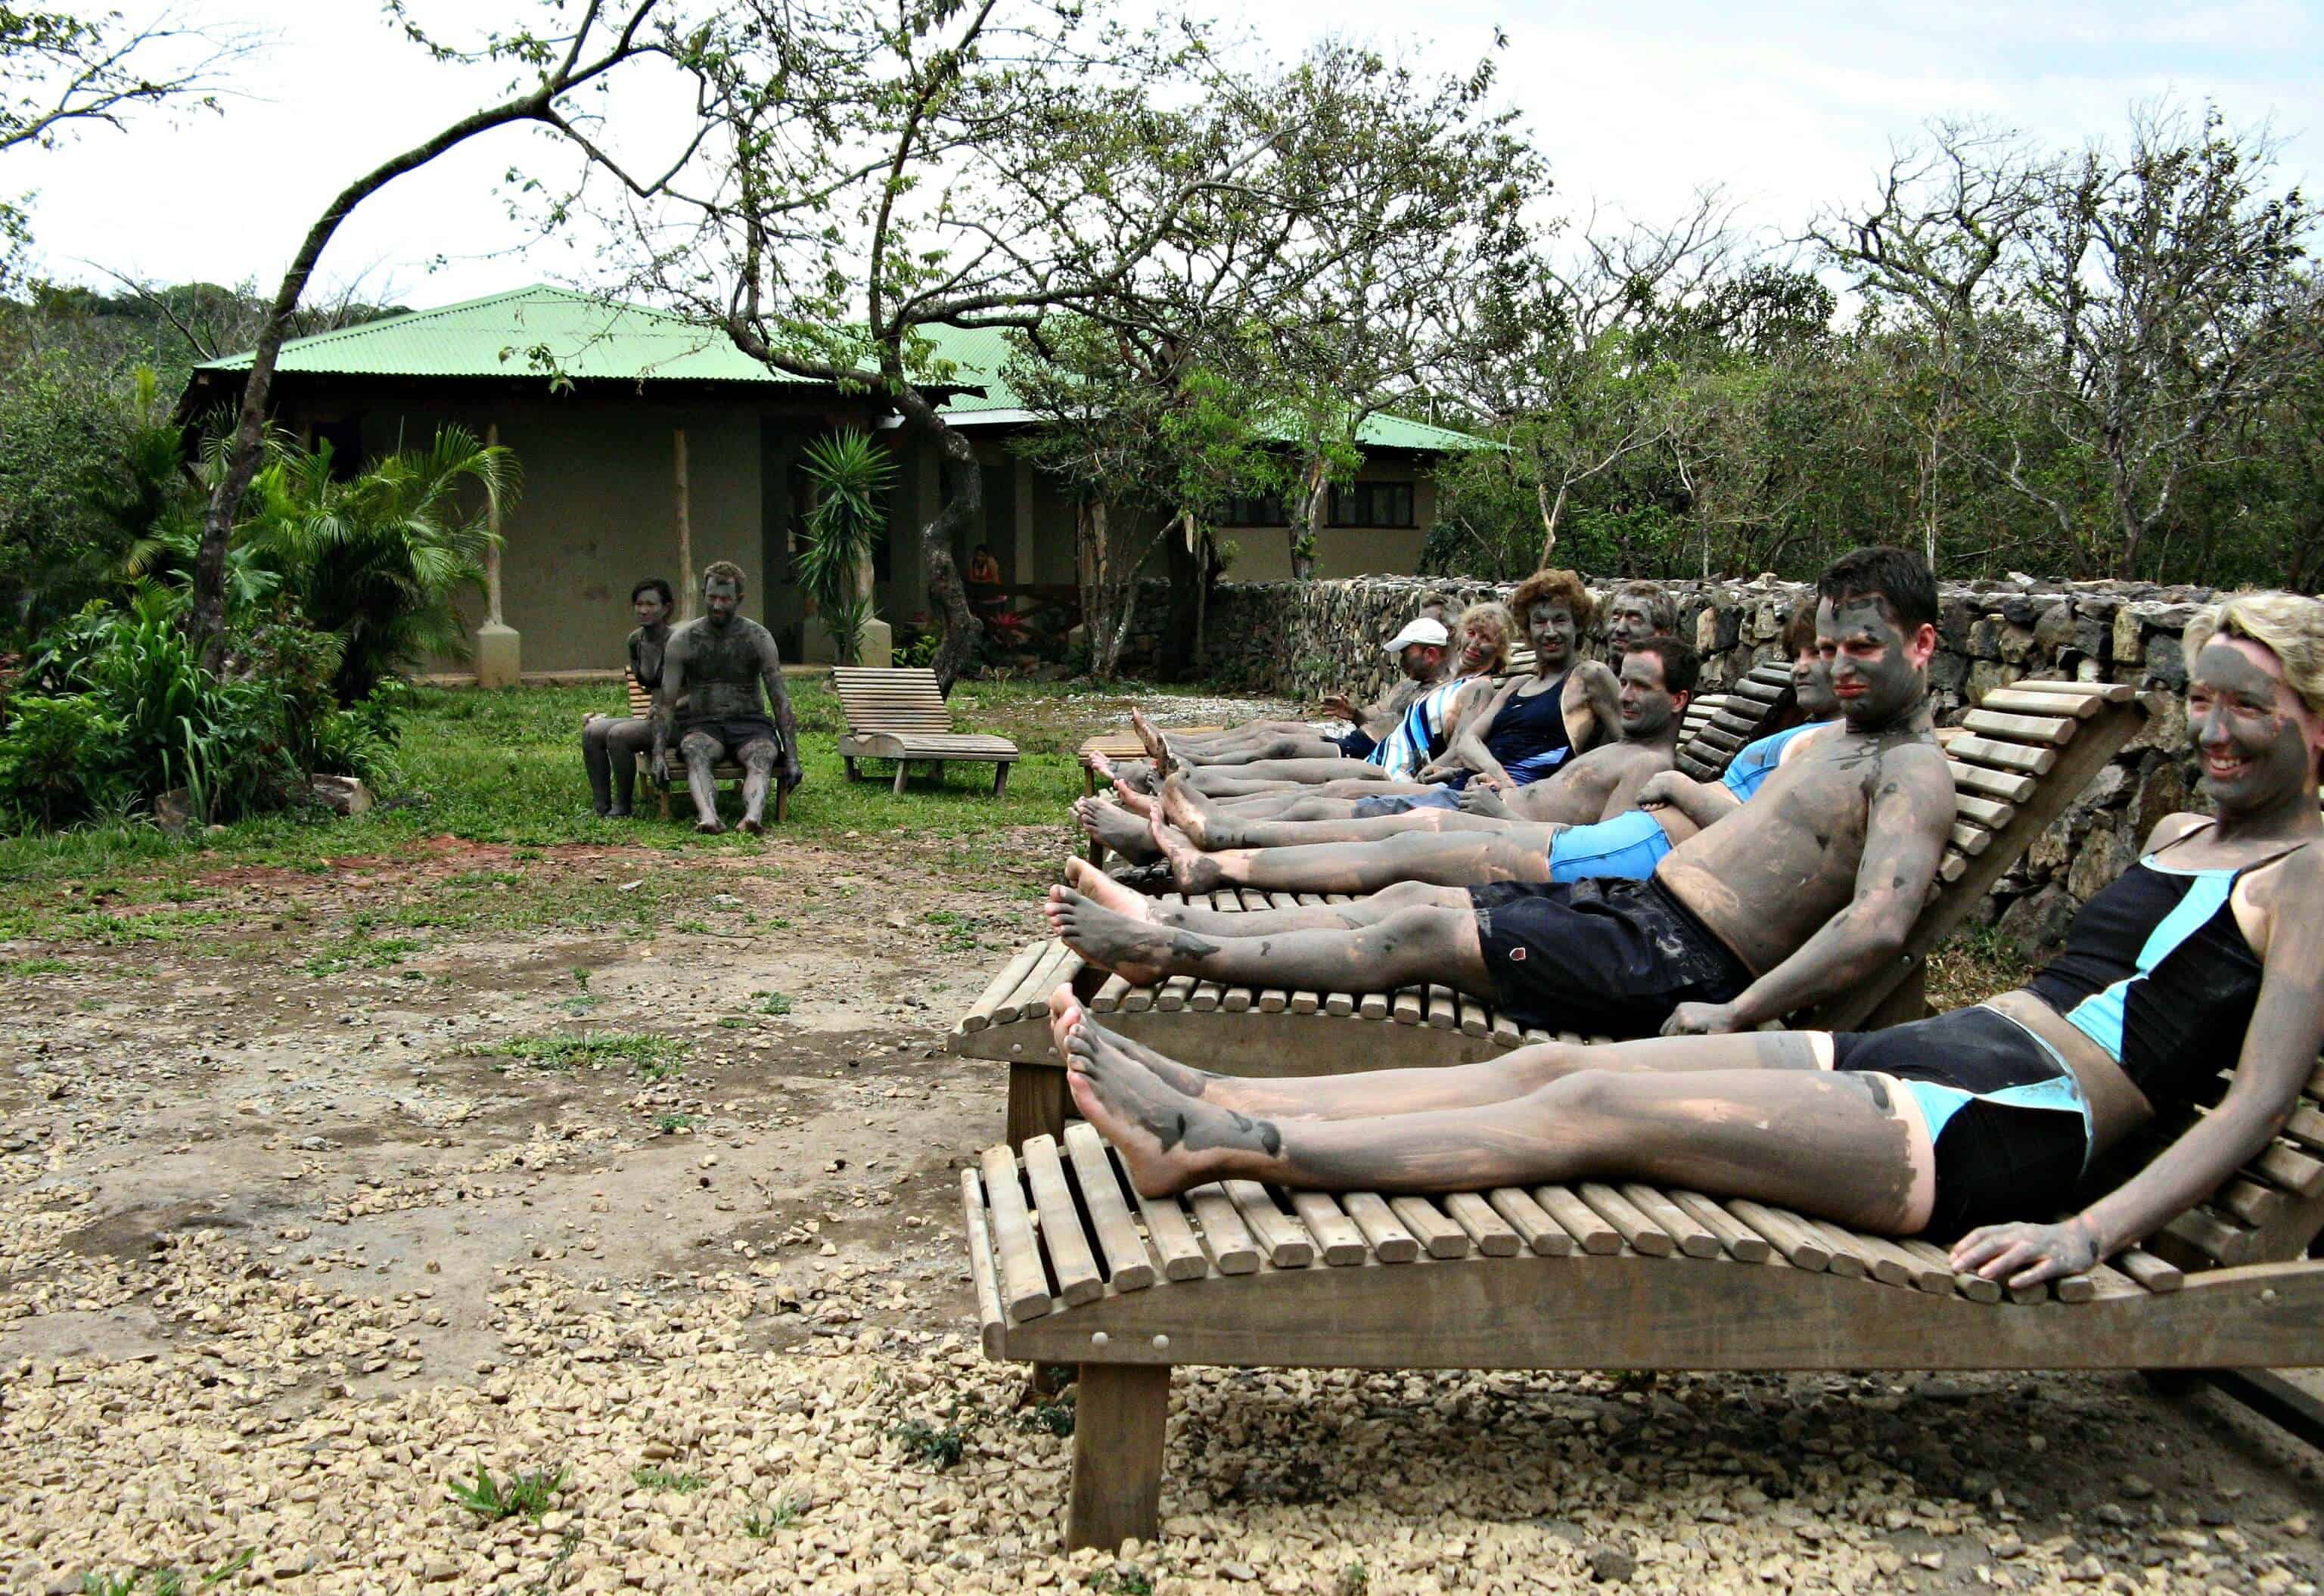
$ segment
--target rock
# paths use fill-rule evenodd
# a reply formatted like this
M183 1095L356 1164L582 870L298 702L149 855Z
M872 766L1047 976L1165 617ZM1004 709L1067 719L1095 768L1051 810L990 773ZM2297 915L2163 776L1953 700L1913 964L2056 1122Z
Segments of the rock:
M175 836L184 835L195 819L191 797L188 789L180 788L162 792L153 801L152 815L156 826L166 834Z
M1614 1544L1600 1544L1589 1549L1586 1558L1593 1580L1601 1582L1625 1582L1631 1579L1637 1569L1637 1559L1631 1552Z
M364 813L374 807L373 797L361 780L353 777L318 774L310 779L310 791L317 803L343 817Z
M2133 1500L2144 1500L2153 1498L2156 1493L2156 1486L2138 1473L2127 1472L2119 1477L2116 1486L2125 1498Z
M1257 1570L1250 1564L1239 1562L1222 1562L1216 1566L1221 1577L1232 1582L1246 1582L1256 1581L1258 1577Z
M2013 903L1998 918L1997 929L2015 943L2023 955L2030 961L2039 963L2056 950L2077 910L2077 903L2061 885L2053 883Z

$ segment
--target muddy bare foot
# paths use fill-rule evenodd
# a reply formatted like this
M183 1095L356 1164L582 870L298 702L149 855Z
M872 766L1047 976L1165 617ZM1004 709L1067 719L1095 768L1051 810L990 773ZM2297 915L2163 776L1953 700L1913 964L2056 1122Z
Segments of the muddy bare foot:
M1227 884L1219 863L1178 830L1158 817L1149 822L1150 835L1155 844L1168 863L1175 883L1182 892L1207 892Z
M1165 782L1162 791L1161 808L1164 818L1186 835L1197 848L1206 851L1237 844L1237 841L1223 835L1225 827L1213 807L1181 777L1175 776Z
M1179 968L1218 949L1213 940L1126 916L1100 906L1080 891L1054 887L1044 910L1059 937L1092 964L1117 973L1135 986L1151 986L1171 974L1192 972Z
M1069 875L1068 885L1052 885L1043 900L1042 911L1052 936L1065 935L1065 907L1070 894L1077 892L1125 918L1157 924L1152 900L1119 886L1101 872L1092 870L1088 872L1111 890L1102 896L1084 891L1080 881Z
M761 820L746 816L739 822L737 829L744 835L763 835L766 828Z
M1176 770L1177 765L1162 735L1144 715L1142 711L1134 708L1129 713L1132 729L1148 752L1157 777L1167 778Z
M1071 808L1076 823L1096 841L1135 863L1150 863L1160 857L1152 841L1147 820L1139 814L1102 798L1083 798L1074 800Z
M1119 882L1096 867L1081 859L1068 859L1065 867L1065 886L1080 892L1104 908L1132 919L1157 920L1154 899ZM1150 833L1145 838L1147 847L1151 848Z
M1129 813L1139 817L1141 824L1160 811L1160 804L1157 798L1139 789L1117 785L1111 801Z
M1068 1067L1068 1087L1081 1112L1120 1153L1135 1189L1147 1196L1170 1195L1207 1181L1240 1174L1260 1175L1280 1156L1281 1136L1272 1122L1212 1107L1176 1091L1077 1010L1055 1023Z
M699 821L694 830L699 835L723 835L725 829L723 824L715 820Z

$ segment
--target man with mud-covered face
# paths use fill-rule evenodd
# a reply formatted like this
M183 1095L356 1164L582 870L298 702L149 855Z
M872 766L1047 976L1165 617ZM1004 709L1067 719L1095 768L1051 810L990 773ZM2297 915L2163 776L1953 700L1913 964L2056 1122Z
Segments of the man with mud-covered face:
M1605 628L1609 664L1618 672L1621 661L1632 647L1649 637L1673 635L1675 626L1675 608L1668 594L1660 585L1648 581L1634 581L1622 584L1607 602Z
M1924 563L1906 549L1861 549L1834 563L1818 582L1817 650L1828 665L1844 725L1812 738L1771 774L1759 796L1670 851L1646 881L1508 881L1463 888L1407 884L1329 907L1227 914L1119 894L1084 871L1053 893L1047 913L1058 934L1086 959L1139 985L1181 974L1229 984L1362 992L1440 983L1491 1003L1524 1026L1624 1037L1744 1031L1833 996L1885 967L1901 950L1936 874L1955 809L1950 772L1931 731L1925 670L1935 646L1936 586ZM1163 827L1156 835L1189 891L1201 890L1200 851Z
M743 573L731 562L718 560L704 570L704 615L672 632L664 653L661 690L656 696L652 770L658 780L669 780L669 744L675 726L697 813L697 832L715 835L724 829L717 817L715 768L723 760L733 759L745 768L743 832L763 831L763 811L770 782L779 777L786 793L801 781L794 717L782 680L779 650L769 632L739 613ZM762 687L774 715L770 721L760 700ZM682 719L674 708L681 698L687 703Z

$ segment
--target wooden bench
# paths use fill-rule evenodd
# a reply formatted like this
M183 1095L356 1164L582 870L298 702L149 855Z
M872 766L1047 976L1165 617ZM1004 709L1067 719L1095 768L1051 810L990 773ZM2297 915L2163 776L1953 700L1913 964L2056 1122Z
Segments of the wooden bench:
M650 753L640 752L637 761L639 780L655 794L659 819L666 823L671 818L671 786L652 777ZM653 712L653 697L625 669L624 683L630 715L633 718L650 720ZM712 774L715 782L741 784L748 775L743 766L731 760L714 765ZM777 785L773 818L779 823L787 817L788 791ZM674 761L678 755L675 747L670 751Z
M845 715L847 729L838 743L847 778L857 780L856 760L868 758L895 761L894 792L904 792L909 761L936 762L940 781L943 763L949 761L989 762L996 765L992 791L997 798L1004 791L1010 766L1020 757L1018 747L1007 738L993 734L954 733L949 712L931 670L924 668L841 667L834 669L833 680Z
M1795 697L1787 662L1770 660L1756 666L1728 690L1701 695L1692 699L1682 719L1681 742L1674 760L1683 774L1702 781L1718 781L1740 748L1794 719Z
M1440 985L1387 993L1323 992L1235 987L1179 976L1145 989L1093 969L1055 938L1020 949L955 1025L948 1041L955 1053L1009 1064L1010 1139L1060 1131L1066 1112L1064 1071L1048 1037L1046 1010L1050 993L1066 983L1109 1027L1161 1051L1231 1075L1292 1075L1472 1062L1544 1038L1477 1000ZM1925 1013L1925 960L2144 723L2147 710L2129 686L2024 682L1989 696L1950 736L1946 750L1956 784L1956 816L1932 895L1894 966L1798 1019L1831 1030L1865 1030ZM1208 906L1227 911L1348 900L1342 896L1271 894L1243 888L1207 895Z
M1157 1535L1170 1370L1176 1366L1613 1370L2216 1370L2232 1395L2255 1391L2322 1441L2315 1400L2264 1370L2324 1364L2324 1263L2305 1261L2324 1213L2324 1068L2317 1070L2284 1133L2233 1178L2142 1248L2052 1286L2018 1292L1952 1270L1937 1245L1866 1234L1774 1206L1634 1183L1512 1187L1425 1196L1282 1192L1250 1181L1213 1184L1173 1199L1139 1197L1092 1127L988 1149L961 1179L982 1348L991 1359L1080 1367L1066 1546L1105 1546Z

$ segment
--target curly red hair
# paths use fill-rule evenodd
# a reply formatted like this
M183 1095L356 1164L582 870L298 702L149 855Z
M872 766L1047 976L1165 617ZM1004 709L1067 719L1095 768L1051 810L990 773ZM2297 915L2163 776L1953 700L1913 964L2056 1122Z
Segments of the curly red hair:
M1594 615L1596 602L1576 572L1564 568L1543 568L1534 573L1517 586L1508 605L1522 625L1533 604L1545 600L1565 605L1573 619L1577 634L1587 631Z

